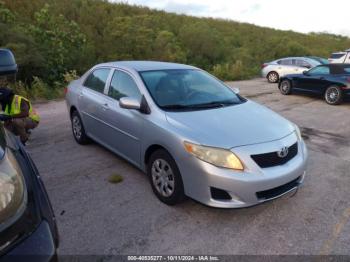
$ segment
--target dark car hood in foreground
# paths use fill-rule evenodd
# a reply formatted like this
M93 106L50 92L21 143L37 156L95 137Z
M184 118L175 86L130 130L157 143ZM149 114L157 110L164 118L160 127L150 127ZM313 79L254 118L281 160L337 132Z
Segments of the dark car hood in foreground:
M288 135L294 131L293 124L269 109L252 101L248 101L242 104L219 108L204 110L185 112L166 112L168 122L181 131L184 135L192 138L199 143L203 145L225 148L229 148L246 145L261 143L280 139Z

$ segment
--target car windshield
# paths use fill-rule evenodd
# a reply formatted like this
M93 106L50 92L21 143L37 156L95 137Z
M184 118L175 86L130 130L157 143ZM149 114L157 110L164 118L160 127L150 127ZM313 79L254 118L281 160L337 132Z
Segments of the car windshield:
M227 106L241 103L245 100L236 94L228 87L220 81L203 71L194 69L182 69L178 70L167 70L147 71L139 72L147 88L157 105L162 109L175 110L189 109L194 110L217 107Z

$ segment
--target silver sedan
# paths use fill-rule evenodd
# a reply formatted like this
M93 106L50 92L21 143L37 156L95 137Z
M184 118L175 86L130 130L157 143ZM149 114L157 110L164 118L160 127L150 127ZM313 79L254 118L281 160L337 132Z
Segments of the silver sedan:
M86 144L92 139L124 158L147 174L154 193L163 202L170 205L178 203L187 196L209 206L231 208L252 206L281 196L297 189L303 181L307 162L307 151L297 126L270 110L239 95L237 90L233 90L217 79L204 71L191 66L172 63L138 61L102 63L93 67L79 79L69 84L66 97L74 138L80 144Z
M265 63L260 67L262 67L261 72L263 78L267 78L268 82L273 83L277 83L281 77L290 74L301 74L306 71L316 66L321 65L321 62L311 58L307 57L287 57L289 58L284 58L276 60L271 62Z

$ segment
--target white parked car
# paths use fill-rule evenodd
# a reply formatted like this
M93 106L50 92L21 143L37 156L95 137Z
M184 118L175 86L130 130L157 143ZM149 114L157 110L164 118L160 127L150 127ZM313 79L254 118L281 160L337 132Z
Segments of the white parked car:
M350 63L350 49L347 50L339 52L332 53L331 57L327 60L331 63Z
M283 58L270 62L262 64L262 77L267 78L268 82L273 83L277 83L281 77L290 74L302 74L303 72L321 64L319 61L306 57L291 57L287 58Z

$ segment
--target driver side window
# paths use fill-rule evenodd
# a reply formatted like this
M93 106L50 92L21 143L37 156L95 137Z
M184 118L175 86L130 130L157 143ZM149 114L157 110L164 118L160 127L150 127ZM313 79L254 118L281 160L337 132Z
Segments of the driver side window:
M135 98L139 100L141 99L141 94L135 82L130 75L124 72L117 70L115 70L111 82L108 93L108 97L109 96L117 100L118 100L123 97L130 97Z
M309 71L309 74L312 75L325 75L330 74L330 70L329 67L325 66L321 66L317 67Z

